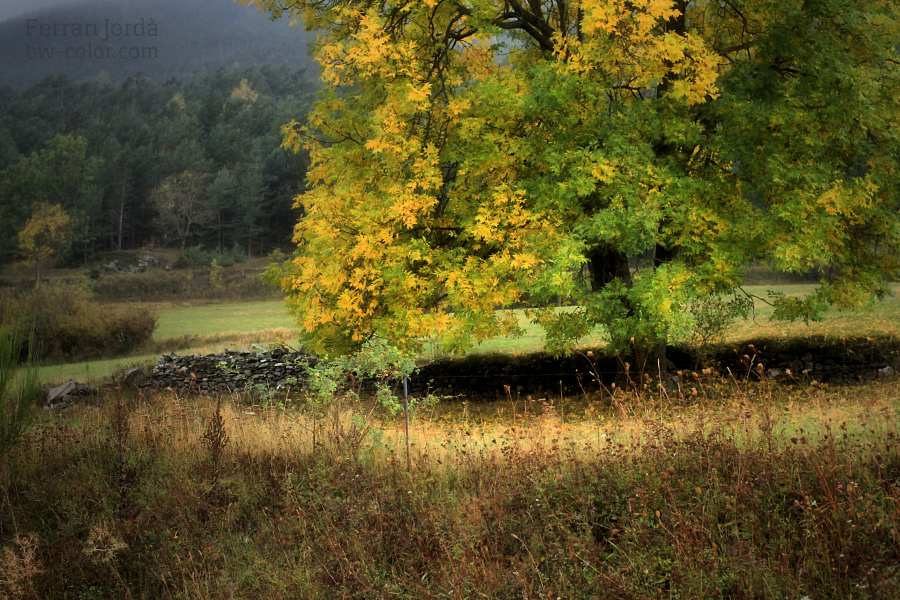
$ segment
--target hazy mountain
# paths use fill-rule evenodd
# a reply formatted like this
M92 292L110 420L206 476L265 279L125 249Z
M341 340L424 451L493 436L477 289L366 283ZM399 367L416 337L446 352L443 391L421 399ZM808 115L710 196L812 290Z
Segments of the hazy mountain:
M88 79L116 84L139 72L159 83L174 77L183 79L224 66L270 64L285 64L315 73L317 68L306 49L314 34L284 22L271 22L266 15L228 0L91 0L31 10L0 23L0 82L19 88L33 84L49 75L66 74L74 81ZM60 0L46 0L28 6L35 7Z
M29 0L28 4L11 0L4 0L0 5L0 22L19 16L27 12L32 12L49 7L73 3L73 0Z

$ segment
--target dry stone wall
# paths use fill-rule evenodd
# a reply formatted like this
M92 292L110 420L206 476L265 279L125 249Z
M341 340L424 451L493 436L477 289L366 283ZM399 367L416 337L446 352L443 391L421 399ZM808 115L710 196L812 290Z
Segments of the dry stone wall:
M444 396L460 396L469 399L494 399L499 397L532 395L536 398L575 394L599 389L598 379L608 387L616 379L617 361L596 351L591 354L585 352L559 358L542 353L510 356L493 354L471 355L463 358L438 360L423 366L408 382L409 395L418 396L433 393ZM739 348L723 348L715 358L719 374L731 372L738 376L759 377L758 365L763 364L763 373L770 379L785 381L851 383L892 376L900 367L900 342L863 340L828 342L812 340L808 344L787 346L769 341L743 345ZM269 351L257 352L248 350L232 351L214 355L163 355L141 385L159 389L171 388L179 392L210 393L236 391L261 385L271 389L280 389L289 386L303 389L309 368L318 363L315 356L282 347ZM676 348L669 348L670 374L694 368L690 354ZM395 389L402 389L398 381Z
M256 352L248 350L228 351L222 354L190 355L164 354L157 362L143 386L164 389L169 388L178 392L214 393L236 391L259 385L277 389L287 386L301 386L309 366L317 364L316 357L281 347L267 352Z

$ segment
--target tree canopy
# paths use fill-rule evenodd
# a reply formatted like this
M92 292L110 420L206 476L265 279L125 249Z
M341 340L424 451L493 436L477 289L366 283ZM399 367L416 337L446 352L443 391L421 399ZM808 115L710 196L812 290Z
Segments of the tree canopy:
M40 204L60 205L80 224L76 244L58 257L59 265L70 265L94 259L97 252L138 248L154 241L203 246L225 253L240 245L245 253L267 252L291 239L293 198L302 188L307 156L280 148L280 126L305 110L317 83L286 66L219 69L202 79L156 83L139 73L116 87L90 82L74 82L63 76L49 78L19 93L0 84L0 262L12 259L18 251L18 234ZM187 212L191 224L179 233L177 213L188 199L196 200ZM183 195L191 176L203 184L199 194Z
M305 124L293 122L284 128L286 147L310 150L309 190L297 198L305 212L294 233L299 250L280 278L306 337L319 350L347 350L375 334L407 348L426 336L440 336L449 349L461 349L479 340L516 331L515 319L494 309L523 301L537 307L533 317L547 329L549 347L561 351L598 325L607 327L616 345L634 336L659 346L685 319L684 305L691 297L738 288L744 268L758 260L795 273L826 264L832 274L807 298L775 298L776 318L817 318L827 306L855 307L886 294L886 279L898 276L900 120L900 14L894 0L433 0L410 2L342 0L237 0L323 31L314 49L327 86ZM558 297L579 305L573 313L551 310Z

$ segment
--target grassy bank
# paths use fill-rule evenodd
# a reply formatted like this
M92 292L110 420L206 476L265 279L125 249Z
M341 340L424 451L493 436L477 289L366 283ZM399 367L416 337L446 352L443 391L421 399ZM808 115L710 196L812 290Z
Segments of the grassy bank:
M0 572L0 594L18 585L23 597L60 598L653 598L895 598L900 596L900 390L893 384L842 391L768 388L745 385L720 389L692 406L659 405L633 398L586 406L563 422L555 405L490 415L458 410L413 421L408 469L402 428L392 421L367 420L365 406L341 403L315 418L307 406L286 410L262 410L235 396L219 409L207 400L108 398L105 404L38 427L3 461Z

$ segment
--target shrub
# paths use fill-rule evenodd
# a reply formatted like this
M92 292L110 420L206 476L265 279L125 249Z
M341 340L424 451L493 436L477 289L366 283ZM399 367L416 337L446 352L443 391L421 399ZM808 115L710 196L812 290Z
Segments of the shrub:
M247 256L242 246L236 243L231 250L225 251L220 254L214 251L206 251L199 245L186 248L182 254L177 258L175 265L180 268L195 267L209 267L215 259L220 266L226 267L247 261Z
M101 300L114 301L141 300L176 296L185 297L196 283L191 276L180 273L161 271L152 271L145 273L124 273L113 275L103 276L92 282L91 289L95 297Z
M176 259L175 266L180 268L208 266L212 259L211 253L205 252L200 245L187 247Z
M713 345L722 341L729 328L739 316L745 318L751 313L754 304L750 298L736 296L729 300L718 294L710 294L703 297L692 300L688 308L692 324L687 340L688 344L692 349L697 363L702 364L709 360L713 352Z
M33 332L30 342L21 344L22 352L33 350L35 357L54 359L78 359L113 356L126 353L150 341L158 320L148 308L135 308L113 312L94 301L86 287L77 285L47 287L39 290L6 295L0 302L0 319L20 327L30 327Z
M242 246L236 243L231 250L222 253L216 257L218 264L223 267L232 266L236 264L245 262L247 259L247 255Z
M126 273L103 277L91 283L91 290L97 299L107 301L140 301L165 300L176 298L183 300L232 300L273 299L281 297L280 290L274 290L264 284L255 274L227 269L221 269L218 280L219 285L211 285L208 275L199 270L177 271L158 270L137 274Z
M409 467L409 417L416 408L431 406L439 400L431 394L424 398L399 400L391 386L418 371L414 360L383 340L376 338L365 342L360 350L354 354L321 361L309 370L307 400L313 411L313 441L316 445L317 427L328 442L349 451L351 455L357 455L365 438L372 430L371 418L376 405L381 405L394 415L403 411L406 422L406 445L407 463ZM364 407L360 402L360 393L367 387L367 383L374 387L375 403ZM350 417L349 422L344 418L349 409Z

